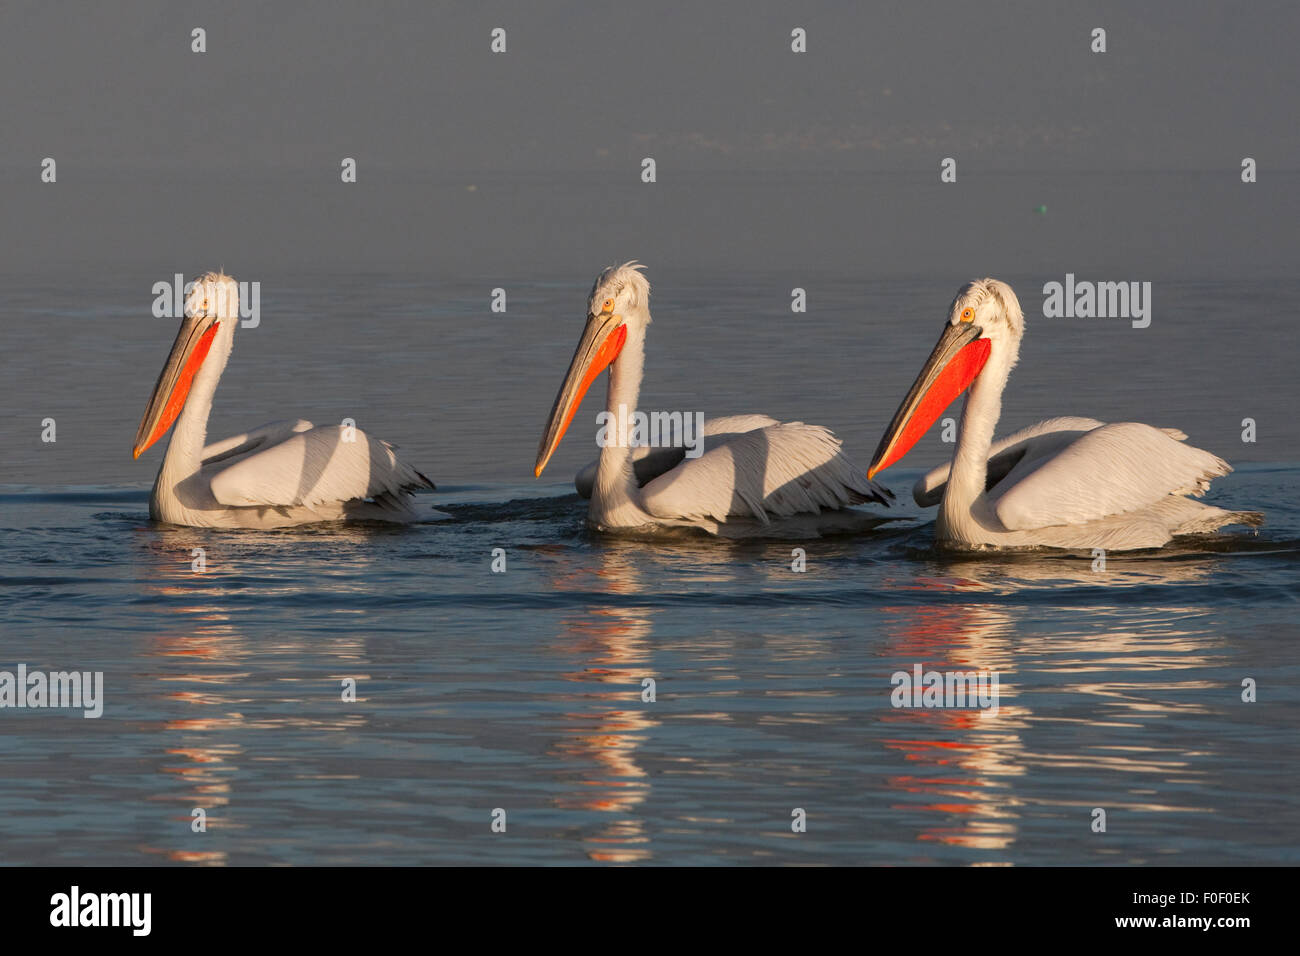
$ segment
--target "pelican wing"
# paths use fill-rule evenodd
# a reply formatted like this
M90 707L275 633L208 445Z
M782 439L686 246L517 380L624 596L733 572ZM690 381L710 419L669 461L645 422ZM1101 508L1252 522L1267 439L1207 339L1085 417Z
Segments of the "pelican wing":
M1102 426L1103 422L1089 418L1065 416L1043 421L1018 431L995 442L990 448L986 486L986 490L992 489L1021 461L1030 462L1056 453L1084 433ZM913 498L920 507L937 506L942 499L951 469L950 461L933 469L916 482L913 488Z
M355 429L348 430L341 426L325 426L294 432L277 443L263 447L213 472L209 484L217 502L231 507L250 506L312 506L363 499L398 498L417 487L434 487L425 476L398 460L391 445Z
M752 429L719 440L697 458L683 460L678 466L647 483L642 492L647 512L658 518L712 519L720 522L731 516L751 516L765 523L772 518L831 510L866 501L887 502L888 491L870 480L840 452L841 443L828 429L796 422Z
M706 419L704 430L705 437L745 433L759 429L783 424L770 416L759 414L739 414L741 415L722 416Z
M1010 530L1031 530L1052 526L1081 524L1147 508L1170 496L1199 495L1207 490L1212 479L1231 472L1229 464L1208 452L1182 443L1182 433L1137 423L1108 424L1085 432L1054 454L1021 460L988 495L997 518Z
M277 421L260 426L247 432L218 441L205 446L201 454L202 464L208 465L241 456L262 447L282 441L294 433L307 431L314 427L311 422L298 419Z
M681 447L653 448L643 446L632 449L633 465L638 486L643 487L650 481L680 464L685 458L685 449ZM778 424L776 420L764 415L736 415L707 419L704 428L704 446L706 450L718 442L734 435ZM582 468L575 477L575 488L582 498L591 498L599 462L597 458Z

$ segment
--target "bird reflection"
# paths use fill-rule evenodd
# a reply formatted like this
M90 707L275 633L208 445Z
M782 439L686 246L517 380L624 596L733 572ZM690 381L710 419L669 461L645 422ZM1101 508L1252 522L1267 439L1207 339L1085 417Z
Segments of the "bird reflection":
M165 710L178 713L157 726L160 781L149 799L181 806L182 812L167 819L165 830L176 838L139 847L142 852L185 864L224 865L231 861L220 846L222 833L243 826L229 811L244 764L251 759L240 742L250 730L294 727L318 730L355 730L365 724L364 712L342 709L328 720L306 718L278 710L274 716L264 716L265 701L248 691L253 656L272 652L303 658L312 655L364 664L365 651L361 638L333 637L323 648L318 641L285 637L269 649L264 641L252 646L236 623L229 597L248 585L230 580L231 569L237 566L240 577L256 577L259 596L290 597L320 583L290 583L277 574L275 554L295 532L218 535L203 530L176 528L142 530L138 543L138 586L144 597L168 599L145 605L159 616L157 629L147 642L143 657L156 662L156 673L142 676L152 679ZM327 542L337 552L325 573L340 576L330 587L350 587L341 576L363 581L367 547L367 529L358 526L332 532ZM195 833L192 828L194 808L205 810L206 833ZM365 674L351 665L344 676L365 678ZM277 709L285 703L284 692L277 690ZM205 570L195 567L201 555Z
M921 665L924 671L998 672L1001 695L996 713L971 709L890 708L883 719L894 728L886 734L886 746L908 763L908 772L891 775L886 784L906 797L894 808L922 812L916 839L984 851L979 863L1010 862L1009 850L1021 837L1027 810L1079 812L1079 793L1043 798L1032 776L1074 767L1086 774L1132 773L1135 784L1108 802L1109 807L1140 811L1201 810L1150 799L1158 783L1198 776L1187 753L1133 744L1132 727L1171 715L1208 713L1206 683L1195 674L1211 664L1216 638L1196 629L1196 609L1153 609L1148 627L1131 606L1088 606L1088 633L1023 637L1025 608L978 602L982 594L1069 580L1071 566L1077 583L1096 584L1090 565L1039 559L1004 561L963 560L936 562L934 576L915 579L915 587L941 596L957 592L966 600L890 608L886 618L886 656L891 672ZM1193 580L1207 572L1193 561L1138 561L1115 572L1129 585L1141 580ZM1036 711L1028 705L1027 687L1043 702ZM1108 615L1117 621L1114 631L1103 630ZM1118 739L1107 727L1125 728ZM1158 670L1157 679L1135 675ZM1081 715L1076 710L1081 699L1088 705Z
M592 831L582 833L586 852L592 860L619 863L646 861L652 856L644 821L635 811L648 795L650 780L636 760L637 747L658 722L651 717L653 703L642 703L642 679L656 676L650 664L651 609L613 602L605 606L586 609L563 621L556 641L562 653L581 666L564 674L565 679L585 686L572 695L577 708L562 715L566 734L554 743L549 753L562 759L561 777L567 789L556 801L561 808L594 811L609 816ZM596 585L598 590L613 597L634 597L641 588L638 564L644 562L644 550L631 543L606 544L581 567L570 566L563 577L551 582L556 589Z
M911 670L911 662L921 663L924 670L999 673L999 700L996 712L954 709L891 708L883 719L897 728L885 734L886 746L916 766L908 773L889 776L885 784L912 797L898 809L919 809L936 817L916 838L985 850L1004 851L1014 843L1020 807L1011 785L1011 779L1025 772L1019 761L1028 709L1016 701L1014 641L1015 620L1005 609L971 604L948 604L939 606L895 609L888 615L886 657L904 662L897 669Z
M1155 554L1109 554L1071 553L1036 550L1021 552L941 553L929 563L929 570L934 576L921 579L922 588L977 587L1010 591L1049 589L1058 594L1062 588L1073 586L1093 588L1123 588L1195 582L1206 579L1215 569L1214 556L1201 551L1177 552L1168 551Z

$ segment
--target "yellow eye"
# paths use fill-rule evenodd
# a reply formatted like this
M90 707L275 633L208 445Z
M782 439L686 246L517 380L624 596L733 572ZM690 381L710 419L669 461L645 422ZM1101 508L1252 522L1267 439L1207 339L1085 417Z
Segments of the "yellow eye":
M614 300L611 298L605 300L603 304L602 311L607 313L613 311L614 305Z
M973 321L974 315L972 308L967 308L962 311L959 319L963 322L969 322Z

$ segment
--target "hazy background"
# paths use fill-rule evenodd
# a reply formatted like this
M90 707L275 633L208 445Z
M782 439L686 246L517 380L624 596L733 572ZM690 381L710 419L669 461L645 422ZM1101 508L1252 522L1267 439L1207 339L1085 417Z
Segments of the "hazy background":
M437 276L589 275L613 259L640 257L659 271L786 267L835 270L861 276L1120 270L1145 279L1173 274L1290 275L1296 247L1299 65L1293 51L1300 14L1292 3L884 3L750 3L369 3L365 4L132 2L98 6L10 2L0 13L0 207L0 268L7 272L133 265L161 276L219 265L250 276L283 267L396 268ZM1259 183L1241 185L1238 166L1245 155L1259 162ZM47 155L58 160L58 184L41 184L38 164ZM939 162L950 155L958 160L958 183L940 184ZM658 183L640 183L640 160L649 155L658 163ZM358 183L340 183L340 159L358 159ZM1191 190L1169 178L1170 171L1205 171ZM1115 173L1141 189L1111 202ZM507 29L508 53L489 52L489 32ZM808 30L808 53L790 52L790 30ZM1090 53L1090 32L1107 29L1108 53ZM207 29L207 53L189 52L194 26Z

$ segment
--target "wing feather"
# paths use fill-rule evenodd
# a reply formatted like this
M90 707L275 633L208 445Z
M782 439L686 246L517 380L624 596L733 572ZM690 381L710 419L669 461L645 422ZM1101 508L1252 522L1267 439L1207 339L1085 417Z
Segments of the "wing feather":
M730 516L751 516L765 523L770 519L839 508L871 500L887 505L888 490L870 481L840 450L841 442L826 428L795 422L768 426L726 436L697 458L683 460L680 465L644 485L643 498L647 510L656 517L724 520Z
M1008 530L1032 530L1051 526L1081 524L1147 508L1167 497L1204 494L1213 478L1228 474L1232 468L1216 455L1183 443L1168 431L1138 423L1113 423L1083 433L1054 454L1018 463L988 497L998 518Z
M993 443L989 452L987 489L991 489L1009 473L1023 459L1034 460L1057 452L1082 434L1105 424L1092 418L1065 416L1043 421L1015 432ZM913 487L913 498L920 507L936 506L942 499L951 468L951 460L927 472Z
M666 447L654 448L642 446L633 449L633 467L638 486L642 486L680 464L685 458L685 449L681 447ZM703 433L705 450L733 435L779 424L777 420L765 415L743 414L706 419ZM598 457L582 468L575 477L575 488L582 498L591 498L599 462Z
M205 446L201 454L201 460L204 465L212 464L242 455L261 447L279 442L295 433L310 430L313 426L311 422L299 419L272 422L253 429L248 432L230 437Z
M280 442L255 451L213 473L209 484L217 502L231 507L250 506L313 506L364 499L400 500L402 496L419 487L434 487L424 475L398 460L390 443L370 437L360 430L336 425L296 431Z

